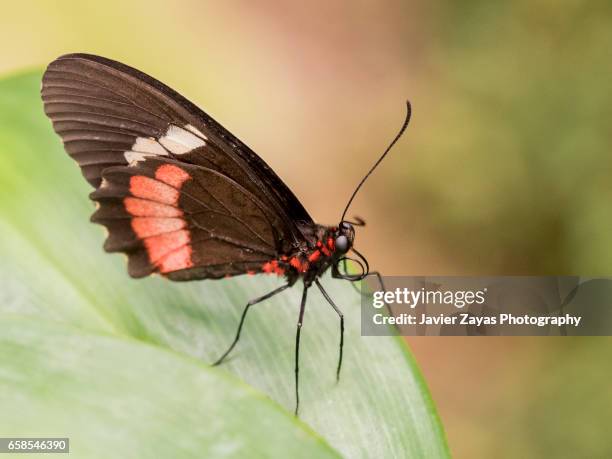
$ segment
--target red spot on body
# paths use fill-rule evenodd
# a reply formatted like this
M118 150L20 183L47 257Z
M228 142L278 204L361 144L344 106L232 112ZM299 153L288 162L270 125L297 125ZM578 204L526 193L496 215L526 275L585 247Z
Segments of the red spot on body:
M124 200L124 205L128 213L136 217L179 217L183 215L182 211L175 207L153 201L132 197L126 197Z
M301 266L301 264L297 257L293 257L289 260L289 264L298 270L300 270Z
M328 237L327 244L328 248L332 251L334 250L334 239L330 237L329 239Z
M289 264L293 267L299 272L303 273L307 271L309 268L309 264L307 260L302 261L297 257L293 257L289 260Z
M132 176L130 179L130 184L129 188L130 192L133 196L174 206L178 205L179 195L179 191L176 189L160 181L144 176Z
M186 222L180 218L168 218L146 217L134 217L131 221L131 226L135 234L141 239L160 234L176 231L182 229L186 226Z
M320 258L321 252L318 250L316 250L310 254L308 258L308 261L311 262L315 262Z
M171 164L163 164L156 170L155 174L155 178L177 189L180 189L184 182L190 178L190 176L186 171L175 165Z

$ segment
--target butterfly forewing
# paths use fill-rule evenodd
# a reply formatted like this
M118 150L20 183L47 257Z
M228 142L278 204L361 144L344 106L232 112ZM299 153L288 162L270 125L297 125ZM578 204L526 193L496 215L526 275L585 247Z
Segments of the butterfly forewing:
M50 64L43 78L42 95L46 112L64 143L67 152L77 161L86 179L96 190L91 197L100 204L92 220L105 225L110 232L104 248L110 251L120 251L128 254L130 275L138 278L156 271L176 280L217 277L255 271L265 262L289 251L294 244L304 241L303 229L313 221L294 195L263 160L197 107L168 87L141 72L114 61L96 56L75 54L61 57Z

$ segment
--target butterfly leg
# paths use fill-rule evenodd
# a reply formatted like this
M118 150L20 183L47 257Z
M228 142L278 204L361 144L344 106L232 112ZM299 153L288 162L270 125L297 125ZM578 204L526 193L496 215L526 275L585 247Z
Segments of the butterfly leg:
M355 291L361 294L362 293L360 289L356 286L355 282L351 282L350 286L351 285ZM347 264L347 260L345 259L342 260L343 264L343 268L345 273L349 272L348 271Z
M294 414L297 416L299 408L299 357L300 337L304 314L307 296L307 291L309 287L305 285L302 296L299 315L297 326L296 334L295 355L295 396L296 402Z
M238 327L234 340L230 346L218 360L212 364L214 366L219 365L226 358L236 345L240 338L241 333L245 320L247 313L251 306L266 300L288 288L290 285L286 284L264 295L249 301L243 311Z
M382 291L386 292L387 290L384 283L381 273L377 271L372 271L365 276L376 276L381 287ZM389 315L394 316L393 310L389 304L385 302L385 305ZM342 259L344 272L347 272L347 263L346 259ZM361 290L356 286L354 282L351 282L351 284L358 293L362 294Z
M377 271L373 271L368 274L370 276L375 276L378 280L383 292L387 292L386 286L385 285L381 274ZM385 305L388 312L389 316L394 316L394 314L392 309L390 305L386 302L385 301Z
M340 373L342 364L343 356L344 330L344 315L336 305L320 283L318 279L315 279L315 283L327 301L338 315L340 319L340 336L339 353L339 357L337 369L336 374L336 380L339 381Z

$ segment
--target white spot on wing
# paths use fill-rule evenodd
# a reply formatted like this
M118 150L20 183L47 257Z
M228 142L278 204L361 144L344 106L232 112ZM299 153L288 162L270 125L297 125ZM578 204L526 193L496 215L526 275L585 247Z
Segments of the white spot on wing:
M178 127L174 125L170 125L166 133L159 141L165 148L175 154L184 154L196 148L206 145L205 141L188 130Z
M135 164L135 162L143 160L148 156L167 156L168 152L164 148L157 140L153 138L137 137L131 149L124 152L124 157L129 164L131 165Z
M208 140L207 136L202 133L202 132L192 125L190 124L188 124L184 126L185 128L186 129L192 132L198 136L199 137L205 140Z
M123 154L127 162L131 164L145 159L148 156L155 156L155 155L144 153L131 151L127 151Z
M167 151L153 138L148 138L138 137L132 147L132 151L137 152L147 153L155 155L167 155Z

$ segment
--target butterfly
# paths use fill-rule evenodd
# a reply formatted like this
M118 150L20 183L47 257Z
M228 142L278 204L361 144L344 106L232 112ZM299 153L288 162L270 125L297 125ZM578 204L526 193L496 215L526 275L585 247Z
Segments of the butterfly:
M349 221L344 218L358 190L402 135L410 120L411 108L407 102L407 115L399 133L355 189L337 225L329 226L316 224L295 195L260 157L203 111L172 89L144 73L111 59L87 54L68 54L55 59L44 72L41 92L45 111L68 153L78 164L84 177L95 190L89 196L98 206L90 221L103 225L109 232L103 248L108 252L121 252L127 255L129 276L136 278L159 274L173 281L217 279L244 274L265 274L283 277L287 282L272 291L249 301L243 310L234 339L229 347L214 364L220 364L238 343L248 311L253 306L278 294L302 280L303 289L296 331L295 360L295 414L299 408L299 345L308 289L315 284L339 317L340 327L339 359L335 375L339 378L342 362L344 316L318 279L330 268L333 277L355 282L373 274L383 281L378 272L370 272L367 260L354 247L355 227L364 225L364 220ZM362 272L349 275L346 265L347 259L355 262ZM358 258L349 258L350 251Z

